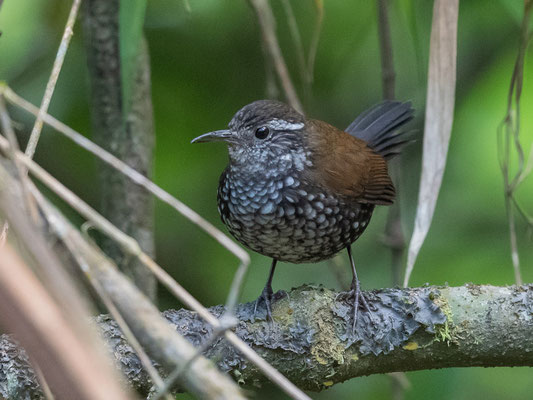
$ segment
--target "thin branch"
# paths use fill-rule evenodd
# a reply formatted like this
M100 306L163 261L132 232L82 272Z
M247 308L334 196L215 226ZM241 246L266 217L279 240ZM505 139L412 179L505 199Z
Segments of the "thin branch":
M293 10L290 0L282 0L281 3L284 9L286 15L287 23L292 40L294 45L302 82L307 86L308 78L308 74L307 61L306 63L304 48L296 19ZM308 91L309 87L304 90Z
M262 33L262 37L269 55L272 59L280 82L288 102L292 107L301 112L304 111L293 84L282 53L279 45L275 31L275 20L270 6L267 0L248 0L255 13Z
M273 63L268 54L264 43L262 43L261 46L262 51L265 62L264 64L265 70L265 91L267 99L278 99L280 94L280 90L279 90Z
M402 225L400 199L400 186L402 154L399 154L396 159L390 165L391 174L395 183L396 191L396 198L394 203L388 210L386 225L384 235L384 243L390 248L391 254L391 262L392 282L393 286L399 285L401 280L401 272L406 244ZM391 37L391 30L389 20L389 0L377 0L378 31L381 59L383 99L393 100L395 97L395 73L393 57L393 49ZM391 379L392 395L395 400L402 400L405 396L405 384L401 383L400 376L408 383L407 377L402 373L398 373Z
M526 223L532 227L533 227L533 217L527 214L525 210L523 208L518 202L515 196L513 196L512 200L517 210L522 217L526 222Z
M61 41L45 91L38 114L31 133L29 141L26 148L26 153L31 159L35 152L43 125L43 116L47 112L64 60L73 32L73 28L78 12L81 0L74 0L68 18L67 22Z
M296 20L290 0L283 0L282 3L287 19L287 23L297 56L304 93L304 100L308 100L311 92L311 88L314 78L314 67L322 25L324 13L323 0L314 0L317 12L317 16L311 38L308 57L306 58L303 44Z
M533 2L526 0L524 4L524 15L522 21L519 48L512 75L509 89L506 114L502 122L498 127L497 133L499 161L504 183L504 190L505 206L509 230L511 257L516 283L521 285L522 281L520 269L520 264L513 204L515 203L515 191L531 171L531 165L533 158L533 145L530 151L529 159L526 164L523 149L520 140L520 101L523 83L525 53L530 39L529 26L530 17L533 7ZM511 156L511 141L518 160L517 170L512 176L509 167ZM519 213L523 214L523 210L519 209Z
M0 250L3 248L6 242L8 234L9 226L9 224L7 220L5 221L4 222L2 228L0 232Z
M382 82L383 98L391 100L395 98L395 75L393 57L393 53L391 35L388 13L389 0L377 0L378 18L378 28L381 58Z
M391 100L395 98L395 74L393 58L393 52L390 27L388 13L389 0L377 0L379 41L381 58L383 98ZM391 264L392 268L393 284L396 285L400 283L400 270L402 265L406 242L402 230L400 199L398 194L395 202L395 204L389 209L384 236L384 242L391 250ZM400 176L401 156L401 154L391 167L398 193Z
M529 150L529 156L527 162L526 162L522 172L518 178L515 186L519 186L529 175L533 170L533 142Z
M314 69L319 40L324 16L324 11L323 0L315 0L315 4L317 11L317 16L315 24L310 43L307 64L308 75L307 77L308 81L308 85L310 88L314 80Z
M20 148L13 128L11 119L6 108L3 95L0 93L0 119L1 123L0 125L10 145L11 151L8 153L14 164L17 170L24 196L24 203L30 216L34 222L38 221L37 209L33 198L30 196L28 188L28 178L26 169L14 155L14 152L20 151Z

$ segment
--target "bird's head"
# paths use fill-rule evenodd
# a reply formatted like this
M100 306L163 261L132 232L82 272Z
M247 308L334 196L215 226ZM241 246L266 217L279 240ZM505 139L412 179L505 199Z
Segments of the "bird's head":
M230 160L230 165L236 165L242 170L244 169L251 173L270 172L277 168L280 172L292 168L302 170L309 161L306 151L306 142L305 133L306 121L304 116L289 106L279 101L267 100L259 100L245 106L236 113L230 122L227 129L210 132L193 139L192 143L223 141L228 144Z

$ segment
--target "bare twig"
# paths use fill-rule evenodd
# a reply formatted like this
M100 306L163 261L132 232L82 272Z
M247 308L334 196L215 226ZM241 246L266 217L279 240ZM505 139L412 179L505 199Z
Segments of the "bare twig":
M269 56L264 43L262 43L261 46L262 51L265 62L264 64L265 70L265 91L267 98L272 99L278 99L280 95L280 90L279 90L273 63Z
M187 306L194 310L206 321L216 329L220 329L222 323L214 316L164 270L144 252L140 248L137 242L131 237L122 232L83 201L29 158L18 152L17 157L24 163L31 173L45 184L87 219L94 223L97 228L114 239L122 245L124 250L135 256L153 272L156 277L164 285L181 301ZM241 353L253 363L273 382L277 384L291 397L297 399L308 399L308 397L251 349L231 331L226 331L224 335L228 341L234 345ZM9 145L6 140L0 137L0 146L5 150ZM241 267L239 271L244 271ZM238 279L242 279L241 275Z
M0 235L0 250L3 248L6 242L8 234L9 224L7 220L5 221L4 221Z
M307 59L308 80L308 84L309 88L312 84L314 79L314 69L316 56L318 48L318 44L322 27L323 20L324 14L324 9L323 0L315 0L315 4L317 11L317 16L309 48L308 61Z
M515 192L518 187L530 173L533 165L533 145L530 151L529 158L526 163L524 153L520 140L520 101L523 83L525 53L530 39L529 28L530 17L533 7L533 1L528 0L524 2L524 15L522 21L519 48L513 71L509 90L506 115L497 130L499 160L504 182L504 192L506 213L508 222L512 264L516 283L521 285L522 281L520 269L520 264L513 204L531 226L530 218L517 204L515 198ZM510 162L512 149L516 154L518 162L516 173L510 173Z
M317 12L317 16L309 47L309 53L307 59L306 58L303 44L296 20L290 0L283 0L282 3L286 16L290 34L296 51L304 93L304 100L308 100L311 92L311 88L314 78L314 67L323 18L324 13L323 0L314 0Z
M512 199L515 206L517 210L522 217L530 227L531 229L533 226L533 216L530 216L523 208L518 202L515 196L513 196Z
M516 182L516 186L520 185L527 177L532 172L533 168L533 142L529 150L529 157L524 167L522 172L518 178Z
M58 51L55 59L50 77L46 87L44 96L42 100L38 115L34 124L26 150L26 153L31 159L35 152L42 128L43 124L43 115L47 112L64 60L73 32L73 28L78 12L81 0L73 0L73 4L70 11L67 22Z
M301 112L303 109L291 79L275 33L275 20L269 3L265 0L248 0L256 14L260 26L265 47L273 61L276 71L287 100L292 107Z
M395 74L393 58L393 52L388 14L389 0L377 0L379 41L381 58L383 99L393 100L395 96ZM403 233L401 219L400 197L397 195L395 203L390 208L388 214L384 237L384 242L391 250L391 254L392 258L391 263L392 268L393 284L396 285L400 283L400 270L402 263L405 246L405 239ZM399 188L401 158L401 153L391 166L398 194Z
M29 193L28 188L28 180L26 168L23 166L17 158L13 156L13 152L20 150L15 133L13 129L12 123L6 108L3 95L0 92L0 118L2 130L10 144L10 149L9 156L11 157L19 175L24 196L24 201L29 214L34 222L38 221L37 209L33 199Z
M390 164L391 174L395 183L397 195L394 204L388 209L387 220L384 235L384 243L391 249L391 262L392 282L394 286L398 285L401 279L400 277L406 243L402 227L401 211L399 191L400 187L401 155L400 153L395 161ZM382 84L383 98L391 100L395 98L395 72L393 58L393 49L391 37L391 30L389 20L389 0L377 0L379 41L381 58L382 76ZM405 385L400 384L400 375L407 383L408 380L404 373L399 372L391 378L392 395L395 400L399 400L405 398Z
M383 99L395 99L395 73L394 69L392 43L388 13L389 0L377 0L378 20L378 27L380 48L382 72L382 81Z
M284 9L286 16L290 34L293 42L296 53L299 68L302 82L307 86L308 78L308 71L303 44L297 23L290 0L282 0L281 3ZM308 91L309 87L304 90Z

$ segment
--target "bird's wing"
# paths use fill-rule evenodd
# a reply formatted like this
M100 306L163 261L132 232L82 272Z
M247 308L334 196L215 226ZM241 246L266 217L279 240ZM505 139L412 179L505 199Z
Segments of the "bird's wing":
M388 205L393 203L395 195L395 189L388 172L387 163L385 159L370 148L364 140L352 136L324 122L315 120L308 120L308 144L312 150L313 158L312 178L333 192L341 194L359 202L380 205Z

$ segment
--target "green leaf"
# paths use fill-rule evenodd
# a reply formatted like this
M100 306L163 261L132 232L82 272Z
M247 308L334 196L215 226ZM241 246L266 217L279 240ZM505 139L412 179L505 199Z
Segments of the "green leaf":
M145 0L120 0L119 9L119 45L121 69L121 77L122 105L124 116L128 115L131 105L131 98L137 64L137 57L140 47L147 1Z

